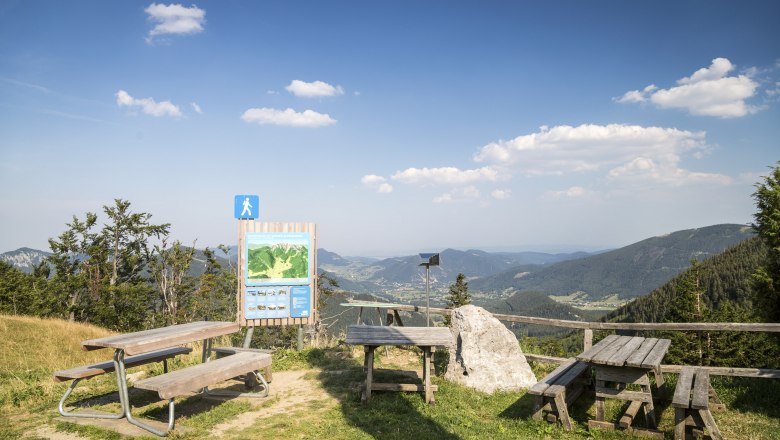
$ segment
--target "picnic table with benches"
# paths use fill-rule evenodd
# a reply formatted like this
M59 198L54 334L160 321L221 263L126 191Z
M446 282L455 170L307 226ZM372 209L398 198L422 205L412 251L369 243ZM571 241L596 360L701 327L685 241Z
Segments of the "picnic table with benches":
M669 339L663 339L610 335L576 357L577 361L589 363L594 369L596 409L596 418L588 422L589 428L615 429L620 428L642 435L663 438L663 433L657 430L657 426L653 394L648 376L650 372L654 373L659 395L664 393L664 381L660 368L661 362L671 343ZM605 421L604 404L606 398L628 401L629 405L616 425ZM646 429L632 427L633 421L640 408L644 408ZM640 389L630 389L631 385Z
M362 401L366 404L370 402L372 391L423 391L425 395L425 402L431 404L435 402L434 393L437 389L436 385L431 385L431 360L432 346L449 346L452 340L452 335L448 327L403 327L383 326L349 325L345 343L355 345L364 345L364 370L366 374L366 380L363 388ZM373 370L374 352L376 348L383 345L398 345L417 346L422 350L424 359L422 385L389 383L373 383Z
M113 361L106 362L55 372L55 379L59 381L74 380L59 403L62 416L74 417L125 418L131 423L156 435L164 436L174 428L175 418L175 407L174 398L192 392L237 396L268 396L268 386L259 371L270 367L271 355L258 351L237 351L230 355L211 361L211 338L236 332L240 328L236 322L201 321L83 341L82 348L87 351L108 348L114 349ZM78 381L115 370L122 414L87 414L67 412L63 409L64 402ZM164 362L164 374L134 382L134 388L156 391L160 398L169 400L169 413L167 429L160 430L133 417L129 397L126 369L130 367L158 361ZM209 392L208 386L243 375L254 374L264 387L264 393L240 393L231 391ZM204 340L202 363L172 372L167 371L167 360L180 354L189 353L191 349L176 346L197 341Z

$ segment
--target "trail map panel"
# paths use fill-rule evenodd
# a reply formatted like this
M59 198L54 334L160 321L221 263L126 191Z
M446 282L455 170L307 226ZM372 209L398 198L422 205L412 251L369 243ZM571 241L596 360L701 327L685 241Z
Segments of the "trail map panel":
M310 283L311 239L309 232L271 232L251 232L246 234L246 247L245 262L246 286L308 285Z

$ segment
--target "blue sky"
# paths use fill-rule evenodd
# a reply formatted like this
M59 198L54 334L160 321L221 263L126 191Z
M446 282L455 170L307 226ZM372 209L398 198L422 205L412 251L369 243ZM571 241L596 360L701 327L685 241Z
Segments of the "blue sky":
M618 247L674 230L753 220L753 186L780 158L780 2L532 2L298 2L294 1L173 3L82 1L4 1L0 3L0 241L0 252L27 246L46 250L47 238L59 235L69 220L123 197L158 222L171 222L173 238L203 246L235 243L234 194L259 194L261 220L317 222L320 246L345 255L390 256L443 248L556 251Z

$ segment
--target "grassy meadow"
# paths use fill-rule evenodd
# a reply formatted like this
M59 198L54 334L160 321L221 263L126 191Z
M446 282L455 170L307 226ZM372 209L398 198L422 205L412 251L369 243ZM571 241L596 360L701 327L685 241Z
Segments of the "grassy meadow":
M625 439L634 437L625 433L587 430L587 419L594 414L592 398L580 398L571 411L577 428L572 432L531 419L532 398L524 392L505 392L488 395L456 385L442 378L447 352L438 352L436 358L437 375L433 380L439 387L435 405L425 405L419 393L375 393L369 406L362 406L356 388L363 379L361 348L338 345L324 349L308 349L301 352L279 351L274 353L274 379L271 385L271 397L264 399L211 399L195 396L177 399L177 430L170 436L177 439L216 438L234 439L275 438L304 439L403 439L420 438L443 439ZM108 331L88 325L36 318L0 316L0 438L48 438L55 435L64 439L116 439L124 437L111 429L60 420L56 404L69 383L54 383L52 371L111 358L110 351L82 352L79 345L82 340L109 335ZM780 384L778 380L715 377L712 382L728 408L713 415L727 439L780 439ZM119 412L115 378L110 374L81 382L69 400L69 405L112 412ZM387 351L377 349L377 381L414 381L404 370L422 370L416 350L391 348ZM167 408L154 393L131 390L134 415L164 421L167 415ZM660 405L660 427L669 439L673 438L673 410L667 402ZM129 370L132 375L159 374L163 371L159 363ZM176 360L172 369L200 361L198 346L192 354ZM543 377L554 365L531 365L538 377ZM615 418L621 408L618 403L608 401L607 415ZM675 375L666 377L674 385Z

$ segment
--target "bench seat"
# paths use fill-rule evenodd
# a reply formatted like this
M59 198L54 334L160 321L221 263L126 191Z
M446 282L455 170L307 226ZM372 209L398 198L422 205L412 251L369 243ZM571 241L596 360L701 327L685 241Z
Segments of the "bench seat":
M225 357L146 379L134 383L134 388L156 391L161 399L169 399L189 393L199 391L211 385L270 366L271 362L271 355L266 353L238 352L233 355Z
M114 364L112 360L98 363L54 372L54 377L55 381L60 382L78 379L87 379L96 376L114 371ZM128 368L155 362L163 362L178 355L191 353L192 349L187 347L175 347L167 349L143 354L125 358L125 366Z
M231 347L224 346L212 348L212 351L216 353L216 358L218 359L235 354L239 352L248 352L259 353L272 354L273 350L267 349L261 349L238 347ZM272 368L270 364L267 367L263 368L263 375L268 383L271 383L273 378L272 375Z
M535 400L533 418L542 421L545 410L547 414L547 420L552 423L560 420L565 430L572 430L573 426L567 408L579 397L586 385L590 383L590 369L588 364L571 358L565 362L529 389L528 393L537 396Z
M672 405L675 409L675 440L686 440L686 426L693 426L691 437L702 434L705 427L709 432L709 436L714 440L723 440L722 436L710 410L719 410L725 408L712 387L709 380L709 373L703 369L687 366L680 371L674 394Z

